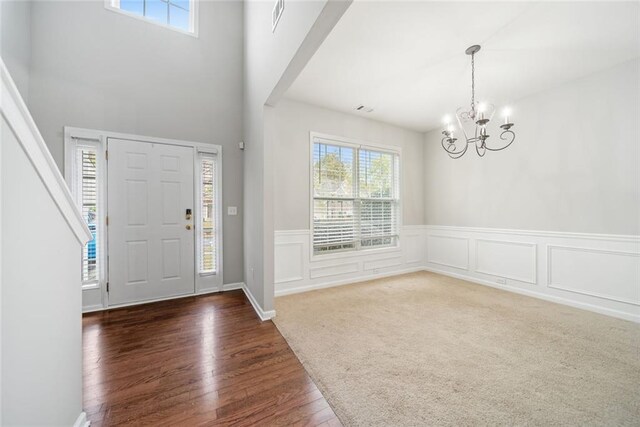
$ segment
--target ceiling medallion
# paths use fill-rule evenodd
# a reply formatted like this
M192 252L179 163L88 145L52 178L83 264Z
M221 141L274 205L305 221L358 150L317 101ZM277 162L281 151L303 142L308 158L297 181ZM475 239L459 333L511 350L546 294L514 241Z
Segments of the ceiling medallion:
M515 133L510 129L514 126L509 119L509 110L505 107L504 114L504 124L500 125L501 130L500 137L502 142L501 146L490 146L486 144L490 136L487 132L487 126L493 118L496 108L491 104L484 103L475 101L475 71L474 56L481 49L481 45L474 45L466 49L465 53L471 56L471 100L470 109L458 108L456 112L456 119L465 139L463 147L459 147L460 143L456 145L458 140L455 136L456 130L448 115L445 119L445 130L442 132L444 136L441 141L442 146L449 156L454 159L462 157L466 152L469 144L474 144L477 154L482 158L487 151L500 151L511 145L515 139Z

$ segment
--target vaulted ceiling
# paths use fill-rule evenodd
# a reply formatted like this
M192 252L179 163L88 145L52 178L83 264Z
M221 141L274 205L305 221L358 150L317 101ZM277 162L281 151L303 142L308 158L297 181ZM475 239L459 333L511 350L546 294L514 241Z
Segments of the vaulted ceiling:
M433 2L355 1L288 91L285 97L394 124L424 132L439 127L443 116L470 102L470 58L463 51L472 44L482 44L482 49L476 56L476 99L503 105L640 56L640 2ZM374 109L371 113L357 112L353 109L361 104Z

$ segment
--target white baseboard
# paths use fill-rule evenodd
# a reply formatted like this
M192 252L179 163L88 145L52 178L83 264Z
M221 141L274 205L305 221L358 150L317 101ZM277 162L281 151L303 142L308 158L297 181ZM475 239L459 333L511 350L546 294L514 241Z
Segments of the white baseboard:
M234 290L238 290L243 289L244 285L245 286L244 282L239 282L235 283L225 284L223 286L223 292Z
M404 226L400 233L400 247L377 251L347 252L314 258L310 252L312 235L309 230L275 231L275 297L353 283L415 271L426 270L497 288L640 323L640 236L614 235L442 226Z
M496 284L487 280L480 279L466 275L454 273L446 270L425 267L423 270L459 279L486 286L511 292L569 306L594 312L639 323L640 323L640 315L633 314L586 303L574 301L569 299L545 294L538 292L518 288L513 286Z
M299 293L345 285L365 282L371 280L395 276L424 270L424 267L413 267L405 269L395 270L390 272L375 274L368 276L361 276L351 279L345 279L297 287L279 290L274 293L276 297Z
M218 288L213 288L209 289L203 289L199 290L194 293L187 294L149 300L130 303L119 304L106 307L100 304L98 304L83 306L82 313L88 313L132 306L151 303L171 300L208 294L221 292ZM236 283L224 284L222 291L223 292L235 290L239 290L244 288L244 282L238 282Z
M94 312L106 310L104 309L106 308L101 305L91 305L89 306L84 306L82 310L82 313L89 313Z
M86 427L90 426L90 421L87 420L87 416L85 412L81 412L79 416L77 418L73 425L73 427Z
M259 318L263 321L270 320L276 316L276 310L265 311L261 308L257 301L247 286L246 285L242 287L244 292L254 309Z
M263 321L269 320L275 317L276 313L275 310L265 311L262 309L244 282L238 282L223 285L223 292L235 290L243 290L259 318ZM87 313L106 310L113 308L119 308L137 305L170 300L200 295L203 295L220 292L218 289L207 289L205 290L201 290L194 294L189 294L164 298L149 301L139 302L108 307L104 307L100 305L96 305L88 306L83 308L83 313Z

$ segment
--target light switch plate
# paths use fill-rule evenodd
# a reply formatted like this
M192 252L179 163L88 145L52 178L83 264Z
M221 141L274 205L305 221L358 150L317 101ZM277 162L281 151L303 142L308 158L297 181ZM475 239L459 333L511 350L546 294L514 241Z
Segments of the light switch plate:
M233 216L233 215L237 215L237 207L233 206L228 206L228 215Z

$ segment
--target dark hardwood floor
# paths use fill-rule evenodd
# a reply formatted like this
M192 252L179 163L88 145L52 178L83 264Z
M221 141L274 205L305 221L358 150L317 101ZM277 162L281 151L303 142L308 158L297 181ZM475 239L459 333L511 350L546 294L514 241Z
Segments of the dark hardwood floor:
M137 425L285 425L340 426L339 421L286 342L271 321L261 322L241 290L226 293L192 297L84 315L83 319L84 373L84 406L92 426Z

